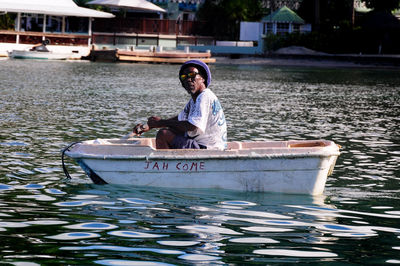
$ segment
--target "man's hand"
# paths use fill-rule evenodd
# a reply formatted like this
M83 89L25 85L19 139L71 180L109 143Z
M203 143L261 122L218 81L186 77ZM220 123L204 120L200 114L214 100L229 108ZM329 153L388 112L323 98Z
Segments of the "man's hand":
M139 124L136 125L133 129L133 133L139 136L145 132L149 131L150 129L148 125L144 125L139 123Z
M158 128L164 126L160 123L161 119L162 118L155 116L151 116L153 117L148 118L147 125L148 123L149 128Z

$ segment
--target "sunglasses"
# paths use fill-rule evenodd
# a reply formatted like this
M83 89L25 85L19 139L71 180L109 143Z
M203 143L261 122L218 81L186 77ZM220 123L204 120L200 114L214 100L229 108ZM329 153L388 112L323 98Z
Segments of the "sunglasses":
M180 80L183 81L187 80L188 78L192 79L196 77L196 75L200 74L197 72L189 72L188 74L184 74L180 75Z

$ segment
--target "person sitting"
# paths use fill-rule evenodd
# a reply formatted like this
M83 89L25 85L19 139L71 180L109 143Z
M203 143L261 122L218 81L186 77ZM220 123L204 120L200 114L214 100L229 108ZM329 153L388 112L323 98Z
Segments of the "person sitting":
M163 119L157 116L152 116L148 118L147 125L138 124L134 127L133 132L139 135L153 128L161 128L158 132L156 138L156 149L226 149L227 145L227 126L223 110L217 97L208 87L211 81L211 73L209 67L203 62L199 60L190 60L182 64L179 73L179 77L181 84L191 97L185 107L177 116L167 119Z
M30 50L30 51L45 52L49 52L49 51L46 46L49 42L48 40L44 40L43 42L42 40L42 43L37 44L33 46Z

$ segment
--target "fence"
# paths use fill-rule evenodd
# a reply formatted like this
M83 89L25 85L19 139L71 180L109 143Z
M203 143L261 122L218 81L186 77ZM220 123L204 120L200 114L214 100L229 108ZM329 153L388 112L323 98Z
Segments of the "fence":
M34 44L41 43L43 38L50 40L50 43L56 45L78 45L87 46L88 44L89 35L69 34L50 33L36 32L20 32L4 30L0 30L0 43L16 43L17 37L19 34L19 44Z
M178 35L196 35L201 27L203 22L193 21L170 20L166 19L130 18L114 18L110 19L96 19L93 23L93 31L96 32L121 33L151 34Z

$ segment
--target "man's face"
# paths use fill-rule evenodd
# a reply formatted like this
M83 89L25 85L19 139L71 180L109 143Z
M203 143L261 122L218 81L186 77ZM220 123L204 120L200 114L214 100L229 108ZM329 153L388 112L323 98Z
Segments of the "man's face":
M192 96L196 96L200 94L205 88L204 80L202 76L200 74L197 68L193 67L188 67L183 70L181 77L180 75L180 79L182 83L182 84L186 91Z

